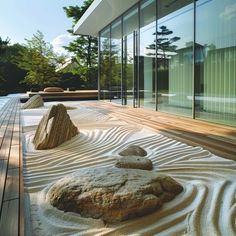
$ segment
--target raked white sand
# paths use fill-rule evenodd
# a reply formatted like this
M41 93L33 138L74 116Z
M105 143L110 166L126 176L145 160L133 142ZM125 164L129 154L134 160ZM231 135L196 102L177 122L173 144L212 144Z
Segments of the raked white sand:
M83 102L62 102L68 106L78 107L68 112L72 120L79 128L80 134L69 141L56 148L49 150L34 150L32 139L37 126L42 116L53 103L46 103L44 108L22 111L22 122L24 130L24 174L26 201L27 235L147 235L168 235L215 236L219 235L226 236L236 235L236 162L216 156L200 147L193 147L171 139L145 128L140 127L136 124L132 125L109 116L109 112L83 105ZM173 200L160 209L149 215L115 224L105 225L102 221L81 217L74 213L64 213L49 205L45 199L48 190L53 182L68 174L83 168L106 166L114 166L115 160L113 156L117 155L119 151L130 144L139 145L148 152L147 158L151 159L154 165L154 169L160 173L169 175L181 183L184 187L184 191Z

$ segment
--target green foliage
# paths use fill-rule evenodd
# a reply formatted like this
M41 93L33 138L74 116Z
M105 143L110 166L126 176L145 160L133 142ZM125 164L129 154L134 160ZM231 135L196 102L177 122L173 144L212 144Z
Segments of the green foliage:
M25 48L19 44L9 45L10 39L2 40L0 36L0 78L1 76L0 83L0 96L5 95L9 93L19 92L23 92L27 89L19 83L23 80L26 73L25 71L17 67L13 61L14 57L19 56L19 52Z
M173 31L169 30L166 26L161 26L160 29L161 30L156 32L152 34L155 35L157 35L157 40L154 40L154 43L148 46L147 49L150 49L155 50L157 45L157 53L159 58L163 58L166 59L167 57L166 52L174 52L177 48L177 46L172 44L180 39L181 38L176 36L174 37L167 37L172 34L173 34ZM155 55L155 53L149 53L146 55Z
M7 48L10 41L10 39L8 38L5 40L3 40L0 36L0 81L4 81L3 70L3 63L4 63L6 59L5 57Z
M26 39L26 43L24 49L20 51L19 56L15 57L15 62L19 68L26 70L27 74L22 82L31 85L35 85L41 88L57 84L59 80L59 73L56 72L56 68L58 64L62 62L62 58L57 56L53 51L52 46L44 40L44 35L39 30L33 35L32 39Z
M80 7L78 6L70 6L67 8L68 7L63 7L64 10L68 18L72 18L73 20L72 31L73 29L73 27L82 16L91 4L94 1L92 0L86 0L82 3L84 4Z
M73 66L71 69L71 73L76 74L80 77L80 79L87 83L87 88L97 88L97 78L98 56L98 41L96 37L82 35L78 35L73 42L71 42L68 46L64 47L66 50L74 55L73 60ZM94 0L85 0L81 7L77 6L71 6L63 8L68 18L72 18L72 27L67 31L74 36L73 28L77 22L82 16L93 1Z

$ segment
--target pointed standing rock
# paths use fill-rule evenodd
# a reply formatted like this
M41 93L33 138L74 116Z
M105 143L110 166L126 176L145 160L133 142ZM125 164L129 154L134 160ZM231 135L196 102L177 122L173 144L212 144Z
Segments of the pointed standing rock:
M41 150L42 149L50 149L58 146L66 141L70 140L73 137L79 133L78 128L74 125L70 119L69 115L67 113L66 108L63 104L59 104L51 107L48 112L44 115L40 122L36 131L35 136L33 142L35 146L35 149Z
M29 109L41 107L45 104L44 103L42 97L39 95L36 95L32 96L24 105L23 103L22 109Z

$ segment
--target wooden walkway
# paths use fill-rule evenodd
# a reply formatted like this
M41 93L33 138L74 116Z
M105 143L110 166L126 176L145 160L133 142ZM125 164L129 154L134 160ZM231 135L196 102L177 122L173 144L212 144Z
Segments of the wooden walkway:
M0 109L0 235L5 236L13 236L17 235L24 236L24 210L23 197L24 191L23 180L21 140L20 110L20 103L18 98L10 98L8 102Z
M136 124L149 127L168 137L175 139L193 146L201 146L213 153L219 156L229 159L236 160L236 128L232 127L214 124L207 122L192 119L169 114L153 111L141 108L131 108L127 106L120 106L110 102L104 102L88 102L88 106L95 106L100 109L104 109L110 114L132 124Z

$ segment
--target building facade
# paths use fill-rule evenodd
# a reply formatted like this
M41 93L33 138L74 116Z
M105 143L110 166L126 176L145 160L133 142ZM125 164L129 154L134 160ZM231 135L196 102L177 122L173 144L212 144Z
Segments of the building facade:
M111 10L103 13L109 16L95 30L91 29L91 34L99 36L99 85L100 99L110 100L125 105L130 105L134 107L140 107L188 117L232 126L236 126L236 4L236 0L166 0L116 1L124 5L114 8L115 1L110 0L95 0L91 6L90 13L88 12L76 28L78 34L89 17L102 16L102 8ZM128 9L124 9L125 1L129 3ZM87 22L87 26L92 23Z

